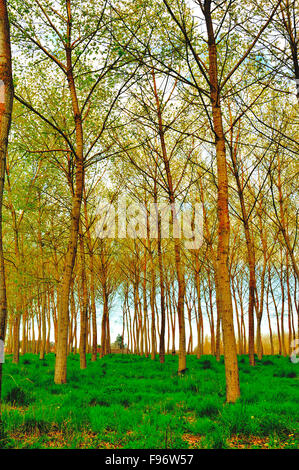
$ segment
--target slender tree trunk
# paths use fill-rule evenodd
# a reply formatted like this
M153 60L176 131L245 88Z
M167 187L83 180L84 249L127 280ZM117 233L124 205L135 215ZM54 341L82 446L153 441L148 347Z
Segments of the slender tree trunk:
M20 363L19 362L20 339L20 325L21 317L17 314L14 319L13 330L13 358L12 362L16 364Z
M160 342L159 353L159 357L160 363L165 363L165 289L164 282L163 263L162 250L161 227L161 219L159 213L157 213L158 223L158 262L159 270L160 292L160 298L161 320ZM156 190L156 184L155 186L155 198L154 202L157 203Z
M218 229L217 267L216 276L218 281L216 295L218 299L221 315L223 335L225 365L226 381L226 396L227 402L235 402L240 396L239 376L235 335L234 330L232 301L230 288L229 267L229 244L230 226L228 204L228 184L225 141L222 122L222 115L220 103L220 92L218 82L217 59L217 52L211 13L211 0L205 0L204 5L204 13L206 22L208 37L209 61L209 70L210 90L213 122L215 137L217 168L218 196L217 203Z
M147 334L147 320L148 316L147 295L147 264L146 247L144 250L144 256L143 277L143 313L144 317L143 326L144 330L143 334L145 343L145 357L149 357L149 352Z
M184 313L185 291L185 280L181 257L181 244L179 239L173 233L175 260L178 288L178 304L177 308L179 332L179 356L178 373L181 374L185 372L186 368L186 345L185 322ZM179 223L175 206L175 198L172 177L170 169L169 160L167 153L162 115L159 98L157 92L155 76L154 70L152 70L155 97L157 112L159 131L159 135L164 165L166 174L169 196L169 201L171 205L171 222L174 230L178 231Z
M209 294L209 298L210 316L210 320L211 340L211 354L214 355L216 354L215 347L215 335L214 320L213 307L212 294L212 290L210 274L210 269L208 269L208 276Z
M170 318L172 335L172 355L176 355L175 341L176 323L176 317L174 313L173 314L171 295L171 289L170 284L169 282L168 293L168 301Z
M207 214L206 211L204 199L204 194L202 182L202 176L199 174L200 194L202 204L203 216L204 228L209 247L209 251L211 255L213 267L215 274L214 283L215 281L215 291L218 292L218 279L216 275L217 267L217 260L215 252L213 246L213 242L209 227ZM217 311L216 324L215 352L217 361L220 361L220 356L221 334L221 313L219 303L219 299L216 294L216 307Z
M288 309L288 354L291 355L292 351L292 345L291 347L292 341L292 305L290 291L289 272L289 268L288 251L286 254L286 277L287 291L287 295L288 303L287 301Z
M203 318L201 304L201 297L200 276L199 254L200 253L196 253L195 256L195 283L197 298L198 323L197 326L197 339L198 343L197 348L197 358L200 358L203 353L203 345L201 339L201 332L203 328Z
M69 316L69 298L72 275L74 266L77 248L79 224L81 205L83 193L84 181L83 133L82 118L79 106L73 72L71 40L71 31L72 21L70 0L66 0L67 6L67 38L66 47L67 77L69 89L71 97L73 114L75 124L76 140L75 171L75 190L72 199L71 221L68 245L60 291L59 311L58 320L58 335L56 351L55 373L54 380L56 384L62 384L67 382L67 354L68 338Z
M105 284L104 282L103 289L103 312L101 330L101 350L100 357L102 358L108 353L107 348L107 344L108 332L107 328L108 324L108 318L109 314L108 305L108 298L107 289Z
M270 314L269 307L269 279L268 281L266 295L266 305L268 321L269 329L270 345L271 351L271 355L274 355L274 351L273 336L271 324ZM270 276L270 271L268 271L269 273Z
M279 195L279 203L280 215L279 217L275 208L275 212L279 221L280 229L283 235L287 249L291 258L292 263L295 275L299 281L299 270L296 258L295 259L294 251L291 246L289 235L287 228L285 216L284 200L283 191L281 180L281 165L279 153L278 152L277 164L278 174L277 183Z
M109 316L109 312L108 310L108 314L106 318L107 325L106 326L107 330L106 341L106 350L107 354L111 354L111 346L110 329L110 323Z
M49 288L47 291L47 321L48 327L46 343L46 354L49 354L50 352L50 339L51 323L50 304L50 297Z
M46 342L46 285L42 284L41 288L42 290L41 294L42 298L41 313L41 322L42 334L40 352L40 360L44 360L45 356ZM41 232L41 196L39 192L38 197L38 242L40 251L41 261L41 275L43 281L45 278L44 255L43 244Z
M83 369L87 368L86 357L87 338L88 334L87 330L88 328L88 301L87 280L86 276L85 263L84 242L82 228L80 224L79 233L80 259L81 277L82 306L81 310L80 327L80 343L79 347L80 355L80 368Z
M97 323L96 312L95 293L95 289L94 268L93 255L91 252L90 257L90 286L91 306L92 328L92 355L91 360L96 362L97 358Z
M148 236L149 251L150 263L150 279L151 283L150 290L150 297L151 319L151 359L155 361L156 353L156 337L155 310L155 297L156 293L155 286L155 268L154 264L152 248L151 241ZM148 229L149 231L149 226Z
M239 353L241 356L243 350L242 339L241 326L239 317L238 306L235 288L234 286L234 282L232 280L232 286L233 296L235 307L236 317L237 321L238 335L238 345Z
M236 150L232 149L231 153L234 171L234 175L236 180L242 215L247 251L247 256L249 271L249 290L248 313L248 345L249 363L253 366L255 365L254 348L254 312L255 300L256 286L255 263L255 249L249 225L249 219L246 208L244 199L244 195L239 173L236 157Z
M282 352L283 356L286 356L287 354L285 342L285 338L284 319L285 299L284 281L283 278L283 266L282 249L281 252L281 265L280 276L281 296L281 311L280 322L281 332Z
M91 361L97 361L97 322L96 313L95 290L95 286L94 263L94 257L89 225L87 207L87 201L86 192L84 186L84 208L85 224L87 228L86 233L86 240L89 253L90 269L90 293L91 307L92 329L92 354Z

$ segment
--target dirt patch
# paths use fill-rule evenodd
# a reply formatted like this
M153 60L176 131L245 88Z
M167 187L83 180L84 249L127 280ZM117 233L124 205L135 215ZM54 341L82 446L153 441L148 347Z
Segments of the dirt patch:
M231 448L244 449L248 448L257 447L261 449L265 449L269 448L269 437L246 436L239 435L232 435L227 441L228 446Z
M274 438L254 436L233 435L227 441L230 448L237 448L241 449L245 448L256 448L260 449L277 448L281 449L286 448L297 448L297 437L295 434L291 434L284 437Z
M184 434L182 437L183 440L188 443L190 449L194 449L199 448L201 440L203 436L190 434Z
M15 448L22 448L35 447L42 448L51 448L55 449L60 448L74 448L78 449L99 448L113 449L122 447L120 445L103 441L98 436L96 433L89 431L78 433L71 435L60 430L54 430L42 435L39 431L28 434L20 431L10 434L11 439L15 440Z
M239 435L233 435L227 439L226 443L228 448L237 449L250 449L254 448L261 449L281 448L282 449L286 447L290 448L294 447L295 448L297 447L296 440L296 435L291 434L286 437L285 440L277 439L271 439L268 437L251 436ZM196 449L201 447L201 441L205 436L189 434L184 434L182 438L188 445L190 449Z

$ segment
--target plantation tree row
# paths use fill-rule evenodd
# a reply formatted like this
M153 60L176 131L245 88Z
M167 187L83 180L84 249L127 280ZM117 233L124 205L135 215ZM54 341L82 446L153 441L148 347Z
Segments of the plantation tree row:
M6 351L13 354L13 362L18 363L20 353L32 352L40 355L41 361L50 350L53 338L56 357L55 384L67 382L67 355L80 352L80 368L87 368L86 354L91 353L93 361L111 352L111 325L116 313L122 326L122 341L127 344L127 352L165 360L165 354L178 354L178 374L185 373L187 353L224 355L228 402L235 402L240 395L237 354L248 354L251 365L266 352L286 355L292 352L293 342L298 336L298 263L296 257L297 224L296 183L298 80L296 2L287 0L246 1L246 8L235 0L215 1L88 1L12 0L9 5L14 81L14 105L8 151L7 144L12 96L12 88L8 25L5 0L0 2L1 94L6 98L1 103L1 186L2 229L0 248L1 274L0 298L1 306L0 339L6 337ZM98 237L97 226L104 212L103 200L117 207L119 200L141 205L148 217L153 203L177 207L199 207L202 215L201 244L191 247L173 231L164 238L162 219L158 216L155 237L151 237L149 219L133 228L137 235ZM171 225L177 229L182 221L174 208L169 214ZM191 224L199 237L195 212ZM111 228L112 222L108 219L104 229Z

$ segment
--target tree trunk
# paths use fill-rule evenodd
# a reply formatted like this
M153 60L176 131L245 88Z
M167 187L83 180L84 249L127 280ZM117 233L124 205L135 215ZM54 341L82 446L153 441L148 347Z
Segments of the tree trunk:
M108 334L107 329L108 322L107 319L109 314L108 307L108 297L106 287L104 283L103 288L103 312L101 330L101 350L100 357L103 358L107 353L107 338Z
M220 92L218 82L217 59L217 52L212 20L211 13L211 0L205 0L204 5L204 13L206 22L208 37L210 94L211 98L213 122L215 137L217 168L218 196L217 201L218 227L217 268L216 273L217 281L217 296L221 313L223 336L226 380L226 396L227 402L234 402L240 397L239 376L235 335L234 330L232 301L230 288L229 265L229 238L230 232L228 202L228 184L225 141L222 122L222 115L220 103Z
M41 294L42 298L41 315L41 332L42 334L40 352L40 360L44 360L45 356L46 342L46 288L45 284L42 284L42 290ZM43 281L45 278L44 257L43 248L43 244L41 232L41 196L39 192L38 197L38 240L40 252L41 260L41 277Z
M19 362L19 358L20 340L20 325L21 317L17 314L14 319L13 330L13 357L12 362L16 364L20 363Z
M185 290L185 281L181 258L181 246L180 241L173 233L175 260L178 288L178 304L177 308L179 329L179 356L178 373L181 374L185 372L186 368L186 344L185 323L184 312ZM166 145L160 103L157 91L154 69L152 69L155 99L156 103L159 129L159 135L164 165L167 181L169 197L169 201L171 205L171 223L175 231L178 231L179 223L176 212L175 205L175 198L172 179Z
M80 214L84 183L83 131L82 124L82 118L79 106L73 73L71 40L71 26L72 22L70 0L67 0L67 42L66 47L67 77L69 89L71 97L73 114L75 124L76 140L75 171L75 190L72 199L71 221L68 245L60 291L59 311L58 320L58 335L56 351L55 373L54 380L56 384L62 384L67 382L67 354L68 338L69 316L69 298L71 282L77 247Z
M0 335L1 347L4 347L7 316L7 305L4 260L2 234L2 213L3 195L6 166L6 159L13 101L13 84L12 77L11 54L10 39L9 24L6 1L0 0L0 89L1 98L0 105ZM2 375L2 364L0 361L0 439L2 435L1 412L1 397Z
M85 263L84 242L82 228L80 224L79 233L80 259L81 277L82 306L81 310L80 325L80 343L79 347L80 357L80 368L83 369L87 368L86 357L87 338L88 320L88 300L87 281L86 276Z

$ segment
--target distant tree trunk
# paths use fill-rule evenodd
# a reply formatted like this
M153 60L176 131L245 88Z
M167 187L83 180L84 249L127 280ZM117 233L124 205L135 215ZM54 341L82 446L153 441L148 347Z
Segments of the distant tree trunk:
M80 259L81 279L82 304L80 322L80 343L79 347L80 357L80 368L83 369L87 368L86 357L87 338L88 320L88 297L87 282L85 264L84 241L82 228L80 224L79 233Z
M107 353L108 355L107 347L108 333L108 325L109 327L108 318L109 314L108 305L108 296L106 284L104 282L103 287L103 313L102 317L101 334L101 350L100 357L103 358Z
M26 353L26 345L27 341L26 334L26 327L27 317L25 313L25 311L23 315L22 330L22 334L21 351L21 355L27 354Z
M247 257L249 272L249 290L248 313L248 345L249 363L253 366L255 365L254 348L254 312L256 288L255 261L255 250L253 238L250 232L249 219L245 205L243 188L241 182L237 163L236 150L232 149L231 153L234 171L233 171L236 181L241 210L247 250Z
M210 269L208 269L208 275L209 295L210 315L210 320L211 340L211 354L214 355L216 354L215 347L215 337L214 320L213 307L212 294L212 290L210 274Z
M90 286L91 306L92 328L92 355L91 360L96 362L97 358L97 326L96 309L95 294L95 290L94 269L93 254L90 254Z
M7 353L10 354L11 354L12 350L12 319L11 316L8 323L8 327L7 344Z
M42 290L41 294L42 298L41 313L41 332L42 334L40 352L40 360L44 360L45 356L46 342L46 285L42 283ZM41 261L41 277L43 281L45 278L44 255L43 244L41 232L41 196L39 192L38 197L38 242L40 251Z
M151 320L151 359L155 361L156 355L156 334L155 313L155 297L156 293L155 286L155 269L152 249L150 237L148 235L148 243L150 263L150 298ZM147 228L149 235L149 225Z
M194 307L195 315L196 319L197 341L196 355L198 359L201 357L200 349L201 339L200 324L199 319L198 310L196 306L196 301L194 298Z
M242 343L242 352L241 350L240 354L246 354L247 348L246 336L246 332L244 318L244 314L243 301L241 289L240 285L240 281L239 277L241 277L239 275L236 279L236 289L238 294L239 300L240 309L241 315L241 323Z
M144 317L143 326L144 330L143 334L145 343L145 350L144 348L145 357L149 357L149 352L147 334L147 319L148 315L147 298L147 258L146 254L147 254L146 248L144 248L144 254L143 275L143 313Z
M281 250L281 265L280 276L281 296L281 311L280 322L281 334L282 352L283 356L286 356L287 354L285 340L284 319L285 299L284 281L283 276L284 278L283 267L283 261L282 248Z
M16 364L20 363L19 362L19 358L20 340L20 324L21 318L18 314L14 317L13 330L13 357L12 362Z
M53 321L54 327L54 351L56 354L56 348L58 333L58 325L56 309L55 296L54 291L54 287L51 291L50 296L51 296L52 312Z
M138 295L139 287L139 273L135 272L134 287L133 286L134 298L134 315L136 331L137 354L141 354L142 356L143 351L141 333L141 322L139 304L139 293Z
M31 349L31 353L34 353L35 347L35 327L34 316L32 316L32 340Z
M281 355L282 349L281 335L280 330L279 317L277 305L275 297L273 290L272 285L271 275L269 274L269 282L271 294L275 310L276 320L277 329L278 341L279 349L278 354ZM269 272L270 274L270 266L269 268Z
M160 298L161 320L160 342L159 351L159 357L160 363L165 363L165 319L166 321L165 314L165 288L164 283L163 262L162 251L161 228L161 219L159 213L157 213L158 223L158 238L157 242L158 246L158 262L159 270L160 292ZM157 203L156 188L156 180L155 182L155 197L154 202Z
M36 343L35 352L35 354L38 354L40 350L41 340L41 314L40 309L41 311L40 300L40 291L38 286L37 308L37 317L38 335L38 339Z
M11 190L8 165L6 167L7 179L8 199L9 207L11 212L13 232L14 244L15 259L16 273L16 279L18 287L18 294L16 300L16 313L15 315L19 317L19 323L18 328L20 328L20 325L24 302L23 297L23 286L22 259L22 255L20 247L19 225L17 219L17 215L11 199ZM13 362L18 364L19 360L19 344L17 345L16 341L17 337L19 342L19 332L18 335L14 335L15 340L13 340L13 350L18 349L13 355ZM15 326L15 320L14 323Z
M107 325L106 326L107 330L106 343L106 352L107 354L111 354L111 346L110 329L110 323L109 316L109 312L108 310L108 314L106 318Z
M188 302L187 307L188 320L189 328L189 339L188 343L187 354L192 354L193 352L193 343L192 324L192 320L191 316L192 304Z
M167 327L167 353L169 356L170 352L170 326L169 309L167 297L167 292L166 290L165 303L166 309Z
M257 337L256 342L258 359L261 359L263 354L263 348L261 332L261 324L262 320L264 303L265 287L265 272L266 274L268 256L267 255L267 240L263 229L262 220L262 200L260 200L259 208L258 213L259 223L259 227L261 238L263 250L263 261L262 270L260 278L260 299L256 294L256 304L257 326Z
M77 354L78 350L77 343L78 343L77 338L77 312L75 309L74 324L74 331L73 335L74 341L74 345L73 350L74 354Z
M208 242L209 250L212 260L213 267L215 274L214 280L215 284L215 291L218 292L218 279L216 275L217 267L217 260L215 252L213 246L213 242L209 227L207 214L206 211L204 199L204 194L201 176L199 174L200 194L202 204L203 216L204 229L206 233L206 237ZM216 324L215 352L217 362L220 361L220 355L221 333L221 313L219 303L219 299L216 294L216 307L217 311Z
M195 283L197 298L197 310L198 314L197 325L197 358L200 358L203 353L203 345L201 339L202 332L203 326L203 318L201 304L201 298L200 277L200 276L199 254L195 252Z
M268 281L266 295L266 305L268 321L269 329L270 343L271 351L271 355L274 355L274 351L273 336L271 324L270 314L269 309L269 287L270 289L269 283L269 279L268 277ZM270 270L268 269L269 276L270 276Z
M292 305L290 291L289 267L288 252L286 254L286 278L287 290L287 294L288 304L287 302L288 308L288 354L291 355L292 351L292 323Z
M281 164L279 152L278 151L277 158L277 167L278 173L277 184L279 196L279 210L280 212L279 217L275 207L275 211L280 227L280 229L283 235L287 249L291 258L292 263L295 275L299 281L299 270L298 266L297 261L294 254L294 250L291 245L285 217L284 198L282 185L281 178ZM298 91L299 87L297 83L298 88L297 89Z
M84 188L84 208L85 224L87 228L86 233L86 240L89 253L90 269L90 293L91 307L92 329L92 354L91 361L97 361L97 323L96 312L95 291L95 287L94 264L94 257L92 243L88 221L87 202L85 187Z
M233 280L232 281L232 286L233 296L235 308L237 322L238 334L238 344L239 354L242 354L242 338L241 327L238 309L238 305L236 295L236 293Z
M172 345L171 350L171 354L175 356L176 351L175 346L175 340L176 322L176 318L174 314L173 313L172 307L171 290L171 282L170 282L168 283L167 284L166 295L169 313L170 320L171 334L171 343Z
M185 292L185 280L181 257L181 244L179 239L173 233L174 246L175 262L178 287L178 303L177 307L179 331L179 356L178 373L181 374L186 370L186 345L185 322L184 312ZM152 72L155 98L157 110L160 143L162 152L164 166L166 175L169 197L169 201L171 205L171 223L174 229L179 228L179 223L176 212L175 205L175 196L173 187L172 174L171 175L169 160L166 146L164 128L162 118L162 112L156 86L155 73L153 68Z
M73 352L72 349L74 337L74 328L75 312L75 308L74 289L74 279L72 278L71 288L70 297L70 310L71 314L70 323L69 345L69 350L68 348L69 353Z
M50 305L50 297L49 288L47 291L47 321L48 327L46 343L46 354L49 354L50 352L50 338L51 324Z

